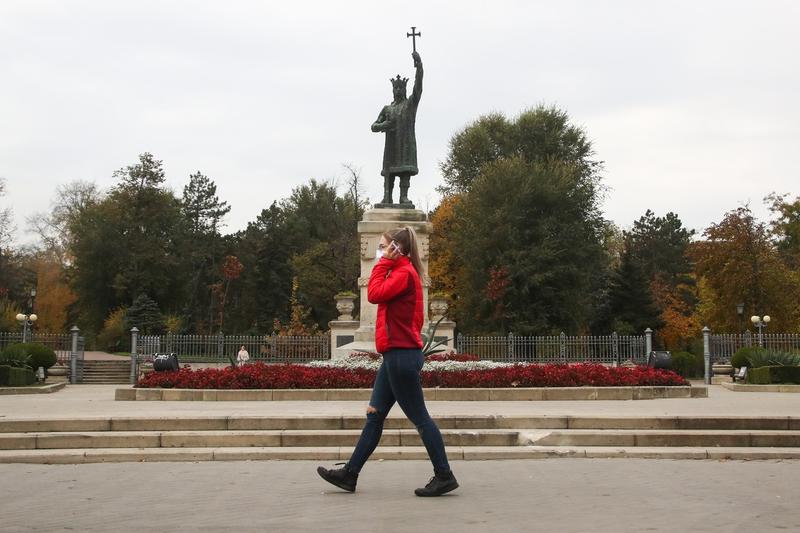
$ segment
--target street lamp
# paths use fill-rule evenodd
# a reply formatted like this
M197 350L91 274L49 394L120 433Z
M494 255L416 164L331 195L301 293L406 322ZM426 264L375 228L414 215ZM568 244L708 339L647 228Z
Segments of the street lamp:
M736 306L737 315L738 319L738 325L741 332L742 329L742 322L744 310L744 303L737 303Z
M20 313L16 315L16 320L23 324L23 337L22 342L27 344L28 340L29 330L38 319L37 315L32 313L28 314Z
M751 322L758 328L758 338L759 346L763 348L763 338L762 329L766 327L769 323L771 321L771 317L768 315L764 315L763 318L754 314L751 318Z

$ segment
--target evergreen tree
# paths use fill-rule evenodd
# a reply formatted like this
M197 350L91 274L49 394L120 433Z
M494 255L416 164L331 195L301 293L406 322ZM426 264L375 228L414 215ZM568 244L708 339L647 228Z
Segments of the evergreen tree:
M187 296L183 306L183 321L191 331L213 331L214 313L214 299L209 288L217 282L220 262L225 251L220 230L223 218L231 209L226 202L218 200L216 184L212 180L198 171L189 177L189 182L184 188L181 203L181 208L187 233L183 241L182 255L185 261L187 272L186 280L187 284L186 292Z
M606 305L598 310L598 315L595 325L595 330L607 332L615 331L620 335L642 334L646 328L657 329L663 325L660 316L661 312L656 306L650 291L650 283L645 273L630 251L626 249L623 253L619 267L612 276Z
M164 327L164 319L158 305L155 301L145 294L141 294L135 299L133 303L127 310L125 318L125 328L128 332L133 326L139 329L140 334L146 335L163 333Z
M162 185L165 180L161 162L154 159L151 154L146 153L139 156L139 163L114 172L118 182L107 196L99 200L90 199L88 205L70 222L71 247L74 257L69 269L69 276L74 290L78 297L77 306L81 320L81 327L90 333L99 331L105 318L112 309L130 304L139 294L148 294L170 306L179 306L183 301L186 282L184 256L180 253L182 238L186 233L178 199Z

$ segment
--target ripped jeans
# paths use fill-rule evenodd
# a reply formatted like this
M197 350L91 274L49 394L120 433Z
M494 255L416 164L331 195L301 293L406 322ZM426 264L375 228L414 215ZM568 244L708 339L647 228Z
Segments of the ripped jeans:
M351 471L358 473L377 446L381 438L385 418L396 401L406 416L415 426L421 437L436 473L450 471L442 437L439 429L428 413L424 400L420 377L420 371L425 360L420 349L394 349L383 354L383 362L377 373L369 405L376 411L367 413L367 420L347 467Z

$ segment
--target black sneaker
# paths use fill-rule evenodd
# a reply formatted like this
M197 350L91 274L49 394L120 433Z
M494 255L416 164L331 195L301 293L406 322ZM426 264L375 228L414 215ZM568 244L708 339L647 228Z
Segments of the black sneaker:
M342 468L336 469L327 469L321 466L317 468L318 474L326 481L346 491L353 492L355 491L358 477L358 473L354 473L347 469L347 463L336 463L346 465Z
M439 496L454 490L460 486L451 471L446 473L438 473L433 476L425 487L416 489L415 494L421 497L428 497Z

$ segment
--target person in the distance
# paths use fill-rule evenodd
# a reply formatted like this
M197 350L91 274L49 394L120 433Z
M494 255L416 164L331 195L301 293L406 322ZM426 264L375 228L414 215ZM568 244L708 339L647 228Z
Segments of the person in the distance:
M241 367L248 364L250 357L249 353L246 349L244 345L242 345L237 355L237 366Z

